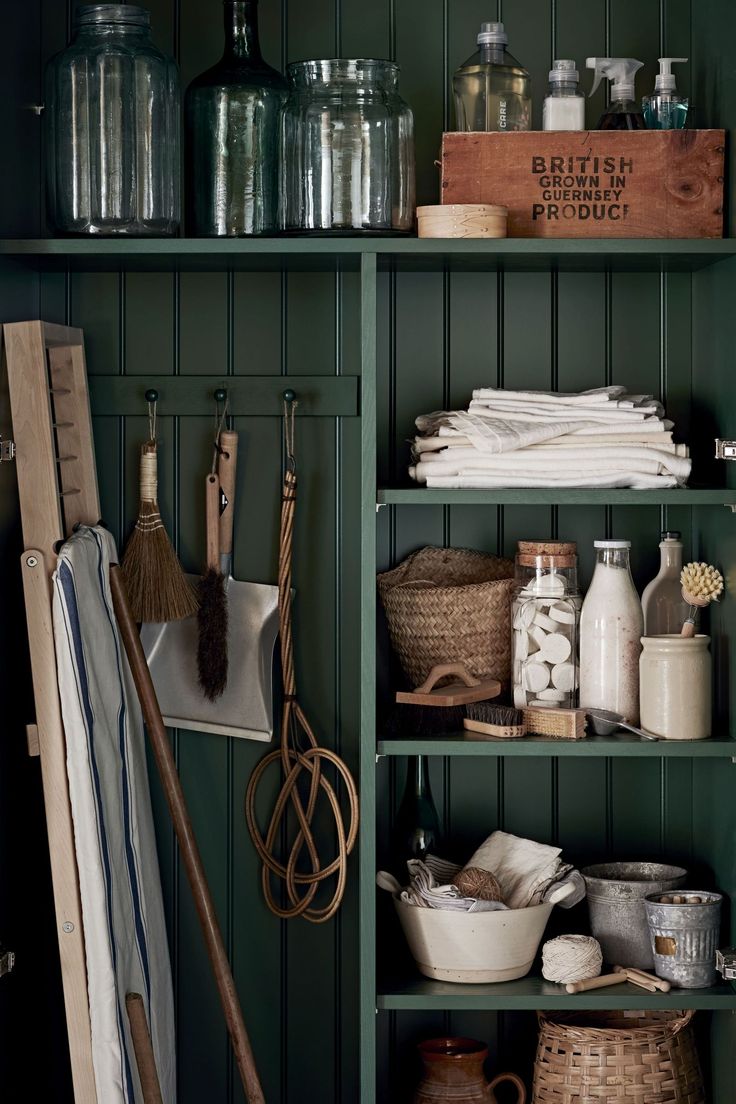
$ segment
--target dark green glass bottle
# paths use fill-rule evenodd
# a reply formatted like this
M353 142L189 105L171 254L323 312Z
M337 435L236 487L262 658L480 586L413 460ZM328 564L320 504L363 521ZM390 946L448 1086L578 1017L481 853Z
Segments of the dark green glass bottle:
M286 97L285 79L262 59L258 35L257 0L224 0L225 28L225 51L219 63L196 78L187 90L185 104L187 175L187 232L197 236L246 236L272 233L276 229L278 201L278 126L280 109Z
M392 836L393 865L402 885L406 883L407 877L406 861L410 859L425 859L428 853L437 855L442 849L442 834L439 817L432 795L427 761L424 756L408 757L405 788L402 800L396 815Z

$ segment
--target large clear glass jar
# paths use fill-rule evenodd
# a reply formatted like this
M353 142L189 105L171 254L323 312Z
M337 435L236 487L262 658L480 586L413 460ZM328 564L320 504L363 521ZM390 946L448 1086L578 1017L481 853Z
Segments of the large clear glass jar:
M150 15L146 9L132 4L92 4L77 8L72 45L50 60L46 71L45 142L48 218L57 232L67 234L134 235L169 235L177 232L180 215L180 140L179 79L175 62L156 48L151 38Z
M280 134L280 228L288 232L388 233L411 231L415 217L413 112L398 94L398 66L388 61L335 59L298 62L288 67L289 98L282 111Z
M521 710L527 706L569 708L576 707L579 686L578 630L582 599L578 589L576 544L572 542L542 541L519 541L515 564L515 588L512 606L512 669L514 705Z
M278 191L278 116L286 97L287 84L283 76L264 61L260 50L257 16L257 0L224 0L225 28L225 49L221 61L191 82L185 97L187 172L187 230L196 236L241 236L271 233L277 229Z

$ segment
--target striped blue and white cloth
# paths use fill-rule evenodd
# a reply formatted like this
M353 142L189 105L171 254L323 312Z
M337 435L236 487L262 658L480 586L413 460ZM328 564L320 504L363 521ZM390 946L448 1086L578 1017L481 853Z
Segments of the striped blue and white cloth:
M141 993L146 1009L164 1104L176 1102L174 1010L171 975L145 754L143 722L137 696L118 631L109 584L109 563L117 561L114 539L102 527L82 527L63 545L53 581L53 613L58 676L67 752L67 764L84 927L94 1069L98 1104L143 1104L125 1003L127 992Z

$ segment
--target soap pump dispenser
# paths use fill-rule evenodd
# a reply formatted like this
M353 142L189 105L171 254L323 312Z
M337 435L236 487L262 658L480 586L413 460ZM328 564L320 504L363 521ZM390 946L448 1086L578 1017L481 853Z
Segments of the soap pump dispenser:
M642 102L645 121L648 128L658 130L681 129L685 127L688 113L689 103L688 98L679 96L676 90L676 79L672 69L672 64L687 62L688 58L659 58L660 72L656 77L654 94L649 97L644 97Z
M635 100L635 76L639 69L643 67L643 62L630 58L588 58L586 62L587 67L595 70L595 77L590 96L594 94L604 76L611 81L611 102L600 118L597 130L634 130L647 129L644 117Z

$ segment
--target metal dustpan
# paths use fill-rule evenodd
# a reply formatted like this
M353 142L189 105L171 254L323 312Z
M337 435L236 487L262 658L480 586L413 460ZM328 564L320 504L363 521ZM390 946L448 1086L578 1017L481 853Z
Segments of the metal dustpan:
M162 624L145 623L141 628L141 639L151 672L164 721L168 727L210 732L267 742L273 737L273 654L279 626L277 586L237 581L232 576L232 528L237 434L222 432L222 445L228 459L220 459L220 479L223 508L219 526L220 569L225 578L228 612L228 678L224 693L213 702L200 689L197 664L198 628L196 616ZM199 577L189 576L190 582L197 586Z

